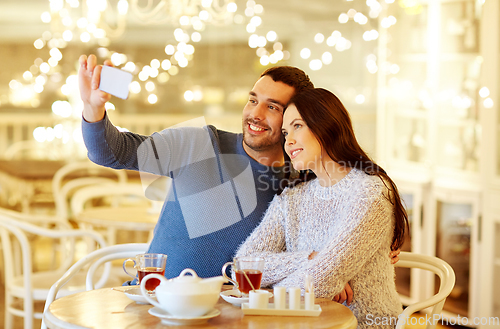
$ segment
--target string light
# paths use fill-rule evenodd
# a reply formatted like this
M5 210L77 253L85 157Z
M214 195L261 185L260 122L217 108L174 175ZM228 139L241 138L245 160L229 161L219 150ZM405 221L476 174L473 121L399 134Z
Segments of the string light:
M201 41L203 32L208 24L215 25L237 24L246 29L248 36L248 46L255 49L261 65L265 66L289 60L291 56L299 56L307 61L311 70L319 70L333 62L335 50L340 52L350 50L352 43L338 31L318 31L312 35L311 44L301 44L299 54L285 50L276 31L267 29L262 15L265 11L264 6L252 0L237 4L235 0L212 1L208 0L195 0L183 3L178 10L166 5L175 0L159 0L148 9L138 7L138 1L121 0L114 2L95 0L51 0L50 11L43 12L40 16L42 23L49 24L52 31L44 31L41 38L34 41L33 46L37 49L47 48L51 58L38 59L22 75L24 85L13 79L9 85L11 91L20 94L19 99L24 99L34 105L39 104L38 95L46 89L46 81L61 81L61 70L59 66L64 54L63 50L68 43L78 42L101 46L98 50L102 58L110 58L114 65L132 73L136 76L130 87L132 97L143 97L144 102L155 104L159 101L158 95L151 93L157 89L157 84L165 84L183 68L188 67L196 51L195 44ZM163 24L170 22L176 25L174 31L174 42L165 46L165 57L151 59L147 65L136 64L125 54L108 50L109 44L124 33L129 17L133 15L148 24ZM366 0L366 9L351 9L339 15L338 20L341 24L354 23L367 27L363 33L363 41L375 41L379 36L378 30L370 27L370 20L378 18L383 9L379 0ZM71 84L67 82L60 87L61 94L69 98L79 91ZM195 89L184 95L185 100L198 101L203 98L201 89ZM387 29L398 22L395 17L390 16L380 19L380 26ZM375 74L378 70L376 59L366 60L367 71ZM55 111L64 115L81 111L82 105L71 104L72 111ZM392 74L397 74L400 68L396 63L383 68ZM387 4L394 0L385 0ZM59 132L55 136L63 136Z
M483 102L484 107L487 108L493 108L494 104L493 100L492 99L488 97L489 98L486 98Z
M317 59L313 59L315 60L311 60L309 66L311 69L315 71L321 69L323 64L321 60Z
M300 54L301 58L306 59L308 59L311 55L311 50L308 48L303 48L300 52Z
M488 88L484 86L485 87L482 87L479 91L479 93L480 97L485 98L489 96L490 94L490 92Z
M130 72L135 72L139 84L148 82L152 79L157 79L163 83L167 82L169 77L179 73L179 69L187 67L195 52L193 43L201 42L202 34L207 24L222 25L236 23L241 24L247 19L249 31L254 31L264 23L260 16L264 11L264 7L252 0L246 1L246 5L238 6L234 0L223 0L219 1L205 0L195 0L187 2L171 4L177 0L160 0L147 7L139 7L138 1L120 0L114 3L106 1L94 0L81 1L77 0L49 0L50 10L42 13L40 17L43 23L51 24L51 28L65 27L61 31L45 31L43 38L37 39L34 43L35 48L41 49L49 45L50 49L57 48L51 58L29 69L32 74L52 74L59 71L50 69L57 67L62 58L62 53L58 50L65 47L68 42L96 43L102 47L108 47L112 39L121 36L124 32L128 21L127 16L135 16L141 22L149 24L164 24L168 22L178 25L174 32L174 37L177 43L166 45L165 53L170 56L176 56L175 61L171 62L172 58L158 59L141 68L137 68L136 64L123 58L124 54L113 53L110 59L117 68L127 62L123 68ZM276 42L277 34L272 32L267 35L258 37L256 47L265 47L268 42ZM283 60L287 54L282 51L270 54L273 63ZM62 87L62 91L65 96L69 96L67 87ZM160 76L160 68L166 72ZM59 36L56 38L51 35L55 32ZM105 12L114 14L102 15ZM41 91L40 84L36 89Z

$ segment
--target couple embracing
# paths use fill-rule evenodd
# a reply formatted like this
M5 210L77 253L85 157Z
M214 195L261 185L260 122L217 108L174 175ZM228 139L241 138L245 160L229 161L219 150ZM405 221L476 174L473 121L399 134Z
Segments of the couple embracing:
M95 56L81 55L80 60L80 91L84 105L82 129L90 160L98 164L115 168L139 170L170 177L172 181L150 245L149 252L168 254L169 259L165 276L175 277L186 267L192 268L202 277L219 276L222 265L236 256L263 256L266 260L262 281L263 286L304 287L305 274L313 275L315 296L346 302L357 318L360 328L368 327L368 316L397 317L403 310L394 284L394 271L389 253L401 247L408 220L396 186L386 172L370 159L356 141L348 111L334 94L324 89L314 87L305 73L299 69L287 66L272 67L263 73L253 87L243 111L242 134L227 132L210 125L198 128L190 127L166 129L148 136L118 131L107 118L104 106L111 96L98 89L101 66L97 65Z

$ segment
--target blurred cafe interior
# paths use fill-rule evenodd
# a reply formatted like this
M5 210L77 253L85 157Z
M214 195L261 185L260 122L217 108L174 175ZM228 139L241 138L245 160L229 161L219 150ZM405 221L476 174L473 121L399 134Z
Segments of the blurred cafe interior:
M134 74L128 99L112 98L106 107L111 121L122 130L149 134L196 118L222 129L241 132L241 112L254 82L267 67L290 64L304 70L316 86L328 89L339 97L350 113L360 145L396 180L410 217L411 231L402 250L436 256L448 262L456 273L456 285L445 304L444 311L448 317L500 317L500 49L500 0L191 0L0 0L0 208L26 215L57 218L75 227L101 229L109 243L147 242L154 224L137 228L131 226L111 228L79 219L71 197L78 193L78 188L61 197L64 184L78 175L60 171L73 163L88 163L80 129L82 105L78 89L78 59L81 54L96 54L99 64L108 58L116 66ZM413 302L437 290L439 279L412 269L397 269L397 287L403 301ZM31 236L30 241L41 246L35 251L36 271L53 267L51 242ZM126 175L104 174L105 178L141 185L141 175L127 171ZM150 214L162 207L151 201ZM87 170L87 177L96 174L98 166Z

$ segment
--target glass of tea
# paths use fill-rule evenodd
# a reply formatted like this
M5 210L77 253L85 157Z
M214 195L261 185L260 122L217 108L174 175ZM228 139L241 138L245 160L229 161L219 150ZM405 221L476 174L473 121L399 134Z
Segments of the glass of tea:
M223 276L235 285L242 294L243 297L248 297L249 291L260 289L263 269L264 271L265 260L261 257L253 257L248 256L244 257L235 257L232 262L228 262L223 266L222 271ZM233 276L236 280L236 281L226 275L226 269L230 264L233 268Z
M147 275L153 273L164 275L166 266L167 255L163 254L151 253L146 253L144 254L138 254L134 259L130 258L125 260L123 263L123 268L125 272L131 277L136 278L136 275L133 275L127 271L126 266L127 262L133 262L137 272L137 276L140 284L141 280ZM156 279L147 280L146 289L150 294L154 293L155 288L160 284L160 280Z

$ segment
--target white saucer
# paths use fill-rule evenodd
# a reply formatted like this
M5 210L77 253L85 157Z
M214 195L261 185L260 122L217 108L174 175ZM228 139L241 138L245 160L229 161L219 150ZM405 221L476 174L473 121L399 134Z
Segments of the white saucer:
M134 288L136 287L125 290L124 292L127 297L132 300L139 304L150 304L145 298L142 294L140 288ZM154 299L156 299L153 292L153 294L150 296Z
M225 301L234 305L240 307L242 303L248 303L250 298L246 297L241 297L241 293L239 290L235 289L233 290L227 290L220 293L220 295ZM269 298L270 298L274 295L271 293L269 293ZM238 297L233 297L235 296L240 296Z
M220 310L214 308L206 314L202 316L198 317L189 318L181 317L177 317L170 314L162 309L157 307L153 307L148 310L150 314L161 319L162 324L169 325L196 325L205 323L209 319L220 315Z

